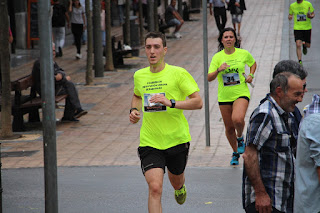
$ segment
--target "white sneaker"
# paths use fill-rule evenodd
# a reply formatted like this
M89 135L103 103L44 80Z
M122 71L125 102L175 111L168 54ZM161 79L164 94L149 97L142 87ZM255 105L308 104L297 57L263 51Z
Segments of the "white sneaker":
M174 33L174 36L177 38L182 38L181 34L179 32L175 32L177 33Z
M76 57L77 59L81 59L82 57L82 55L78 53L77 52Z

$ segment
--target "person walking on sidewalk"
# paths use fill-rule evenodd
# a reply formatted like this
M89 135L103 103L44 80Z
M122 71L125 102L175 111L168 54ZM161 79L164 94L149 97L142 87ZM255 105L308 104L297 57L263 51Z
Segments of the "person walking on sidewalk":
M234 30L237 31L238 35L238 39L241 40L240 32L241 24L243 13L244 10L246 10L245 0L229 0L228 7L228 11L229 9L232 17L232 22ZM238 30L236 27L238 24Z
M181 34L179 32L180 29L184 23L184 21L180 15L176 10L175 8L176 4L176 0L171 0L171 4L169 5L168 6L165 11L165 20L167 25L172 25L176 26L175 30L173 34L174 37L178 38L182 38Z
M210 1L209 7L210 15L214 15L214 16L219 33L224 29L227 21L227 18L225 4L225 0L210 0ZM213 11L212 8L212 4L213 6Z
M69 16L67 10L65 6L58 1L60 0L54 0L52 20L52 31L55 44L56 48L57 46L56 57L62 57L63 54L62 49L64 45L65 41L65 34L66 20L68 24L69 27Z
M243 49L237 48L234 46L238 44L238 41L235 30L231 28L226 28L222 30L218 39L219 45L219 52L214 55L211 62L208 74L208 82L218 79L218 99L220 111L224 122L226 136L233 150L232 159L229 165L238 165L240 155L244 152L245 148L243 136L243 132L245 124L244 118L247 110L250 98L250 92L247 83L251 83L254 77L254 74L257 66L255 60L249 52ZM245 65L250 66L250 73L246 79L243 75L245 72Z
M291 20L294 18L294 34L296 45L296 52L299 63L302 65L302 52L305 56L307 53L307 48L310 48L311 44L311 30L312 28L311 19L313 19L315 15L313 6L312 5L309 1L303 0L297 0L297 1L291 4L289 10L289 14L288 19ZM303 47L303 52L302 50L301 52L301 47Z
M55 61L53 64L54 68L55 90L55 95L62 95L67 94L66 102L65 107L63 118L60 120L63 122L78 122L80 117L88 113L84 110L83 110L81 106L77 90L74 84L71 80L71 77L66 75L66 74L62 68L61 69ZM32 91L35 93L30 93L35 96L37 92L41 97L41 88L40 65L40 61L36 60L33 65L32 74L33 82ZM53 42L52 46L53 50L53 58L55 58L55 45Z
M134 92L132 100L129 118L131 123L135 124L141 119L140 112L143 111L143 120L140 132L140 144L138 149L138 153L141 161L141 168L149 188L148 205L148 209L150 213L157 212L162 212L161 200L164 174L166 166L168 170L168 177L175 191L174 193L177 203L181 205L185 202L187 194L185 183L185 177L184 172L187 162L191 137L189 131L188 122L183 114L183 110L190 110L201 109L203 103L199 93L199 89L197 84L191 75L183 68L167 64L164 60L167 50L165 35L159 32L149 32L145 38L145 50L150 66L139 70L134 75Z
M296 144L295 139L292 134L292 123L294 119L292 112L294 112L296 104L302 100L304 94L303 83L299 76L289 72L284 72L275 76L270 85L270 95L268 95L268 100L258 106L251 115L247 131L246 144L246 149L243 155L244 163L242 191L243 207L247 213L266 212L282 212L293 213L294 177L294 155L293 150Z
M69 8L69 12L71 12L71 29L74 36L74 39L77 50L76 58L79 59L83 58L82 57L81 52L81 40L83 32L84 31L86 27L85 16L85 11L83 7L81 5L79 1L80 0L70 0Z

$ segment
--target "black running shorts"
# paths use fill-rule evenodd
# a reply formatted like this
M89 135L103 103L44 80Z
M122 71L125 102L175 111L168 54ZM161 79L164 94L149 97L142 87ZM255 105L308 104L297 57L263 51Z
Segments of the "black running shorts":
M232 102L218 102L219 105L233 105L234 101L230 101ZM238 98L238 99L242 98L247 100L249 103L250 99L249 98L245 96L242 96Z
M300 40L310 44L311 42L311 29L309 30L294 30L294 33L295 41Z
M141 161L141 167L143 174L150 169L155 168L161 168L165 171L165 167L167 167L170 172L175 175L179 175L183 173L185 169L187 162L190 144L188 141L187 143L181 144L170 148L165 150L162 150L156 149L152 147L139 147L138 150L138 154Z

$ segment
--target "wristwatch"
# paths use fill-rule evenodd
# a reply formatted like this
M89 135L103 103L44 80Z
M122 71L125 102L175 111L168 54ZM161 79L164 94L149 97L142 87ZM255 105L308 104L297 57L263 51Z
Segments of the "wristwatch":
M252 77L252 80L254 78L254 74L251 73L248 75Z
M170 99L171 104L170 108L175 108L175 103L176 103L174 99Z
M131 108L130 111L130 115L132 111L135 110L140 111L136 108Z

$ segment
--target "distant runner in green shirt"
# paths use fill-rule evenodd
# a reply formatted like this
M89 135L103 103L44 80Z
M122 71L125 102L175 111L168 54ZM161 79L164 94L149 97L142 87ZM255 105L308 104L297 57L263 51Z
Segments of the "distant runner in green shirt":
M313 6L312 5L309 1L301 0L297 0L297 2L292 3L290 6L288 19L291 20L294 18L294 33L296 45L296 52L298 59L299 62L302 66L302 54L301 47L303 47L303 54L306 55L307 53L307 48L310 48L311 42L311 30L312 28L311 19L313 19L315 15Z
M213 56L208 73L208 81L218 80L218 97L219 107L225 126L225 134L233 150L232 158L229 165L238 165L239 163L240 154L244 153L245 149L243 131L245 124L244 118L247 110L250 98L250 92L247 83L252 83L255 71L257 66L255 60L250 53L246 50L238 48L235 48L239 42L234 29L232 28L226 28L222 30L218 39L219 45L219 51ZM245 77L245 67L247 64L250 68L250 73Z
M175 191L175 198L178 204L183 204L186 199L186 192L184 171L187 163L189 149L191 137L189 131L188 122L183 114L183 110L188 110L201 109L203 104L199 93L199 89L197 84L191 75L183 68L166 64L164 58L167 52L166 40L164 34L157 32L151 32L146 35L145 42L145 50L150 66L139 70L134 75L134 94L132 100L129 119L131 123L137 123L140 119L140 111L143 111L143 120L140 132L140 144L138 149L138 153L141 161L141 168L149 188L148 209L150 213L157 212L162 212L161 201L162 190L165 167L167 167L169 179Z

